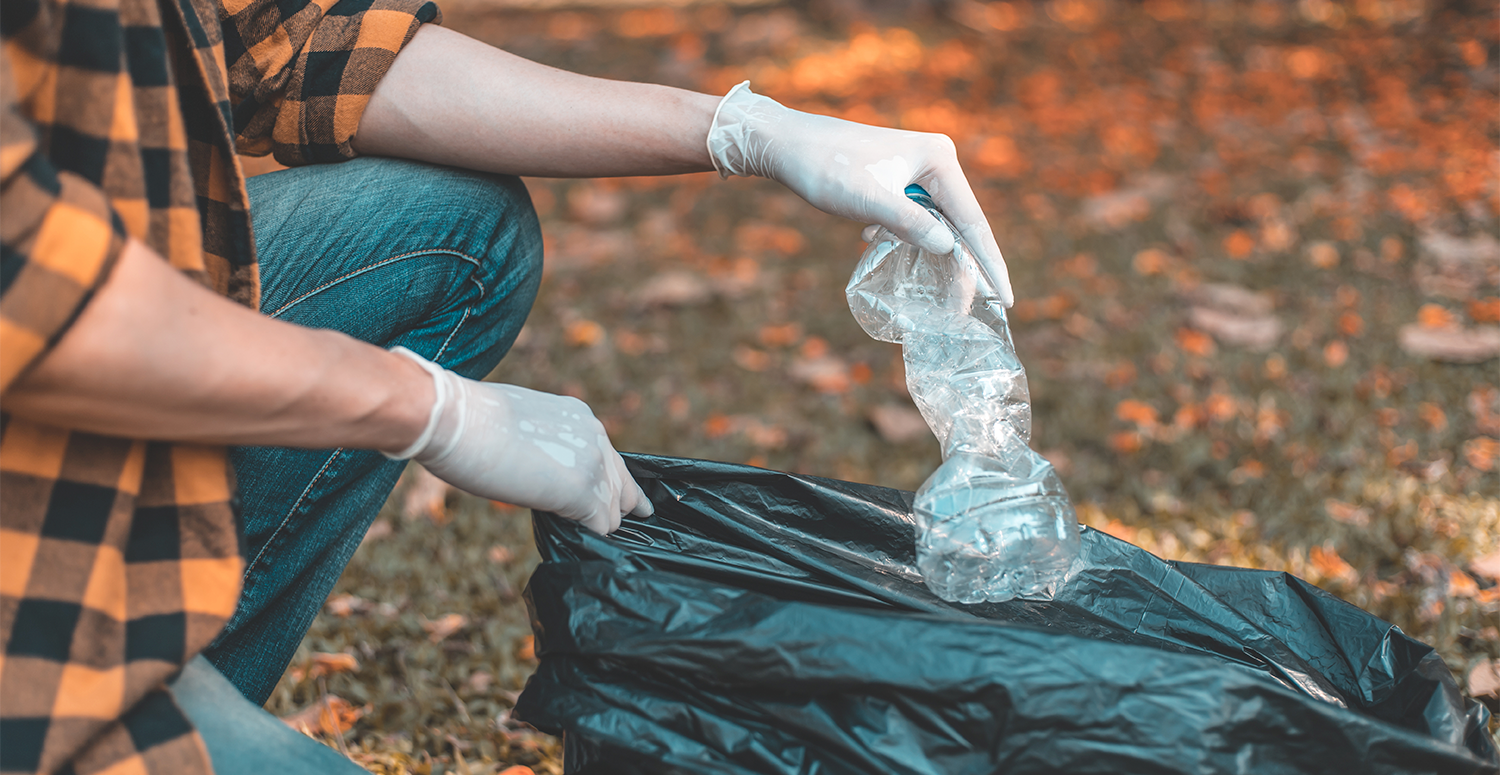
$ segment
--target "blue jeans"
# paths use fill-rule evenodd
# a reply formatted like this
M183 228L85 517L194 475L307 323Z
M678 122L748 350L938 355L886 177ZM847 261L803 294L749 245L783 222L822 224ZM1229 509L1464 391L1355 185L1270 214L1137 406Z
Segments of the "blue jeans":
M541 238L536 216L521 180L388 159L365 158L339 164L297 168L251 178L248 183L261 275L261 310L269 316L309 327L334 329L383 348L401 345L467 377L482 378L494 368L518 335L536 295L541 266ZM251 701L261 705L268 697L405 465L368 450L243 447L232 449L248 563L237 611L204 656Z

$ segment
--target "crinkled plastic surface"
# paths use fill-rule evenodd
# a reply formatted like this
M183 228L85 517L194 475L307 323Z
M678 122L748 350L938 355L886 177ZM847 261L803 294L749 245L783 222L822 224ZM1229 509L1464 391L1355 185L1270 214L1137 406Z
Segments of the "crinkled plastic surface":
M1077 522L1070 501L1051 464L1028 447L1031 415L1025 372L1015 352L1001 301L956 229L954 254L936 255L898 240L889 230L881 229L862 257L845 289L852 314L866 332L878 340L902 344L907 384L913 400L941 444L944 462L916 492L918 566L931 590L946 600L968 603L1048 596L1078 554ZM906 193L946 226L952 227L920 187L911 185Z
M526 589L540 662L519 700L515 716L565 740L565 772L586 775L684 774L913 775L1216 773L1492 774L1500 771L1484 708L1463 698L1438 654L1386 623L1287 574L1162 560L1136 547L1085 527L1079 560L1051 600L957 605L932 595L915 569L913 493L720 463L629 455L626 462L657 510L605 538L551 514L534 516L542 560Z

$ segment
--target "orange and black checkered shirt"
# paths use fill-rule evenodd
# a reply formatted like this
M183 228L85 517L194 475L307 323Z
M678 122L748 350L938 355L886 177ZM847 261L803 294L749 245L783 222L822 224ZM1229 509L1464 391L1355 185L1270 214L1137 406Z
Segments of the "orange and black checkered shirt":
M422 22L438 20L437 7L423 0L0 0L0 98L0 395L57 342L107 277L128 236L143 240L184 273L254 309L258 301L258 278L244 182L234 154L274 154L285 165L344 160L355 155L349 144L374 87ZM243 565L224 448L103 437L0 415L0 773L211 773L202 741L162 686L213 639L235 608Z

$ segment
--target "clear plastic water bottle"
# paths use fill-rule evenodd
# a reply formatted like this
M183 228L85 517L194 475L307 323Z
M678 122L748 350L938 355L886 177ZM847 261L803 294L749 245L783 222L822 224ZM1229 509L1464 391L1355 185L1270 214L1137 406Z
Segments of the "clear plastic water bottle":
M1015 354L1002 303L966 244L921 187L909 186L906 194L954 231L956 246L952 255L934 255L897 239L890 231L882 229L866 251L845 289L852 313L865 331L878 340L902 344L908 387L917 406L942 445L944 461L916 493L918 567L930 589L944 600L964 603L1050 597L1078 554L1080 544L1076 514L1051 464L1029 448L1030 403L1024 370Z

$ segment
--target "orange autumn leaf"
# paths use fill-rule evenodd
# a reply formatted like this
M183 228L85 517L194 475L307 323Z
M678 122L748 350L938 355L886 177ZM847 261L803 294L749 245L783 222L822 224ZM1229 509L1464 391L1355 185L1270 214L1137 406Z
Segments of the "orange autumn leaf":
M1445 430L1448 425L1446 414L1440 406L1430 402L1424 402L1419 405L1418 416L1429 429L1438 432Z
M763 350L741 345L735 347L732 353L732 359L736 365L748 371L757 372L765 371L771 364L771 355Z
M567 344L574 347L587 347L595 345L603 339L605 332L601 325L595 321L583 319L571 322L564 329L564 339Z
M1126 399L1118 403L1114 414L1118 419L1132 423L1143 429L1149 430L1158 424L1158 411L1150 405L1136 400Z
M524 765L514 765L500 771L495 775L536 775L533 769Z
M1132 267L1136 273L1145 276L1162 274L1170 263L1170 256L1160 249L1150 248L1136 253L1132 260Z
M725 415L716 413L709 416L703 423L703 431L706 436L711 439L716 439L728 435L733 429L733 420Z
M1500 323L1500 297L1489 297L1482 299L1469 300L1467 307L1470 318L1477 323Z
M329 694L302 710L282 718L282 722L293 729L308 735L317 735L340 736L349 730L368 711L368 706L356 706L347 700L337 695Z
M1318 269L1331 269L1338 265L1340 258L1339 251L1331 242L1319 241L1308 245L1306 249L1306 255L1308 262Z
M1349 351L1347 345L1341 340L1335 340L1330 342L1324 347L1323 355L1324 362L1331 368L1338 368L1344 365L1348 361Z
M1364 332L1364 322L1361 316L1352 311L1346 311L1340 314L1338 321L1338 328L1341 334L1347 337L1354 338L1358 338Z
M424 619L421 623L422 628L428 633L430 642L436 643L444 640L468 625L469 621L467 616L457 613L449 613L430 621Z
M1180 429L1191 429L1202 425L1207 419L1206 413L1202 406L1195 403L1188 403L1179 407L1174 414L1173 425Z
M1431 329L1442 329L1457 326L1457 320L1455 315L1443 306L1436 304L1424 304L1418 312L1417 321L1422 328Z
M1477 437L1466 442L1463 448L1464 458L1469 465L1477 470L1487 472L1495 469L1497 461L1500 457L1500 440L1487 437Z
M766 347L775 348L791 346L802 339L802 326L798 323L788 323L780 325L766 325L761 327L757 335L759 342Z
M868 363L862 362L857 362L850 367L849 372L849 377L855 384L862 385L868 384L871 380L873 376L873 372Z
M1238 404L1233 398L1221 393L1215 393L1208 396L1204 402L1204 407L1208 414L1214 421L1222 423L1231 419L1238 413Z
M1178 347L1188 354L1198 356L1211 356L1216 350L1216 346L1212 337L1203 332L1188 328L1178 328L1175 337Z
M1109 438L1109 446L1118 453L1129 454L1139 451L1143 445L1142 435L1135 431L1122 431L1112 434Z
M1238 260L1248 257L1253 251L1255 247L1255 240L1248 232L1239 228L1227 236L1223 242L1224 251L1231 257Z
M1450 570L1448 582L1448 591L1451 596L1472 598L1477 596L1480 590L1474 578L1461 570L1455 568Z
M308 676L314 678L338 673L358 671L360 667L359 663L353 655L342 653L315 652L312 656Z
M519 640L516 650L515 655L518 660L525 661L532 661L536 659L535 646L535 639L534 635L527 635Z
M1314 546L1309 549L1309 562L1322 578L1327 579L1345 581L1352 580L1357 575L1354 569L1332 547Z

